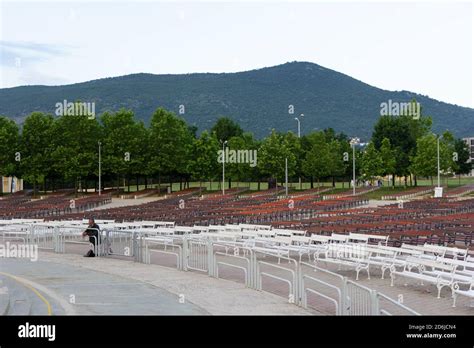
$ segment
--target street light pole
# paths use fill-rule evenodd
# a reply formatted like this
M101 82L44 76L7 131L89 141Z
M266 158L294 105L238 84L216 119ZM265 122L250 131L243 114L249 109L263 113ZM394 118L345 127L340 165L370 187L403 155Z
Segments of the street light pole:
M298 123L298 138L300 138L300 122L299 118L295 117L295 119Z
M353 195L354 197L356 192L355 188L356 184L355 173L355 143L352 145L353 149Z
M353 196L355 196L356 192L356 184L355 165L355 145L359 143L360 141L360 139L355 137L351 139L350 144L352 145L353 151Z
M99 148L99 187L98 191L99 197L101 194L101 143L99 140L98 144Z
M440 138L438 135L437 140L437 172L438 188L440 187Z
M223 142L222 147L222 162L223 166L222 171L222 195L226 194L225 193L225 144L227 144L227 140Z
M295 119L298 123L298 138L300 138L300 130L301 130L300 126L300 122L299 118L295 117ZM299 182L300 190L302 189L301 176L299 176ZM300 113L300 117L304 117L304 116L303 112L301 115Z

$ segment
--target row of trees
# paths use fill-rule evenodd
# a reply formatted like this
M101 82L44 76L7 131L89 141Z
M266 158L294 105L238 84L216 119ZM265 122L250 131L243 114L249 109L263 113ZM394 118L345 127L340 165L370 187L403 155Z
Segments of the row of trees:
M178 180L183 183L193 180L202 182L220 179L221 165L218 161L218 153L225 140L228 148L238 150L257 150L257 165L253 167L244 163L226 163L226 177L235 181L264 181L269 179L284 180L286 159L288 163L288 175L293 180L301 176L312 182L330 178L334 184L337 179L350 180L352 173L352 152L349 138L342 133L336 134L334 130L314 131L299 138L293 132L281 133L273 131L266 138L259 140L228 118L222 118L210 129L197 134L197 129L172 113L160 108L153 114L149 127L136 120L132 111L122 109L114 113L103 113L98 120L80 116L64 116L56 118L36 111L27 117L22 128L10 119L0 116L0 175L21 177L35 188L39 186L50 188L97 186L99 146L100 142L103 181L120 187L124 181L149 184L151 180L159 184ZM364 147L356 147L357 176L370 180L380 176L392 175L394 185L396 176L410 178L418 176L431 176L436 174L437 138L430 132L431 120L428 116L417 120L404 116L396 117L384 116L376 123L371 141ZM440 141L441 168L444 173L467 173L471 166L465 163L470 155L463 141L445 132Z

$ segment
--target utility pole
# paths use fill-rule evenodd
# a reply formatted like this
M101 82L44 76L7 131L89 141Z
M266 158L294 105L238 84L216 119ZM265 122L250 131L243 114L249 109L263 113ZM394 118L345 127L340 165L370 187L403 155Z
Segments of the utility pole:
M225 143L226 145L228 141L227 140L223 142L222 149L222 166L223 164L222 171L222 195L226 194L225 193Z
M99 148L99 186L98 191L99 197L101 194L101 143L99 140L98 144Z

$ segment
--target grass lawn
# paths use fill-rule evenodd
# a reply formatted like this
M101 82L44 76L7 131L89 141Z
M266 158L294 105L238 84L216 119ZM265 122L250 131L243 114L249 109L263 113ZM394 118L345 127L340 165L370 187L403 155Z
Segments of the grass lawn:
M403 179L402 181L396 180L396 184L394 188L390 187L391 183L385 180L382 188L365 196L373 199L377 199L384 195L396 192L400 192L412 188L411 186L405 188ZM460 178L442 178L441 184L450 188L452 188L468 184L474 184L474 177L464 177ZM241 187L254 191L258 190L258 182L232 182L232 188ZM202 187L209 191L220 191L222 182L220 181L213 181L211 186L208 181L202 183ZM336 182L336 189L328 192L326 194L340 193L351 188L348 182ZM292 190L299 191L301 187L302 190L310 189L311 185L310 182L302 182L301 186L296 182L289 182L289 189ZM432 184L430 179L418 179L418 186L431 186ZM332 187L332 182L320 182L318 186ZM260 190L266 190L268 186L267 182L260 182ZM179 181L178 183L173 183L173 191L178 191L180 187ZM199 182L190 182L190 187L199 187ZM135 192L137 188L136 185L130 185L130 192ZM143 190L146 186L140 185L138 190ZM158 188L157 184L147 186L150 187ZM433 178L433 185L437 184L436 178ZM228 180L224 188L229 189ZM317 187L318 183L314 182L313 187ZM165 182L161 186L168 186ZM127 191L128 187L124 187L125 191Z

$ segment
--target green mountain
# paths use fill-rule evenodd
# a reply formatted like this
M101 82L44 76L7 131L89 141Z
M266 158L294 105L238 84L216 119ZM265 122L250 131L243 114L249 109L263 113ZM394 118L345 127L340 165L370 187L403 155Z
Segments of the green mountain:
M381 102L407 102L415 98L422 106L423 114L432 116L435 133L449 129L457 136L474 136L474 109L441 102L422 95L406 91L387 91L369 85L343 74L312 63L302 62L293 62L272 67L237 73L202 73L174 75L135 74L61 86L28 86L0 89L0 114L10 117L21 123L27 115L34 111L54 113L56 103L66 101L95 102L96 114L109 110L113 111L123 107L134 110L137 117L147 122L155 109L160 106L178 113L183 104L185 113L181 115L190 124L196 125L200 130L209 129L218 117L227 116L235 120L246 130L251 131L258 137L266 136L272 128L282 131L297 131L297 123L293 118L304 113L301 123L302 134L314 129L333 128L337 131L367 139L371 134L374 123L380 115ZM294 114L289 114L289 105L294 105Z

